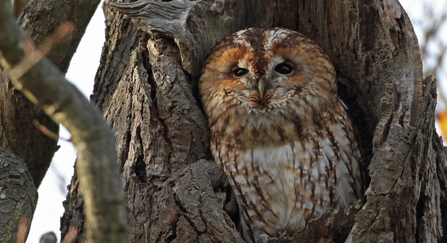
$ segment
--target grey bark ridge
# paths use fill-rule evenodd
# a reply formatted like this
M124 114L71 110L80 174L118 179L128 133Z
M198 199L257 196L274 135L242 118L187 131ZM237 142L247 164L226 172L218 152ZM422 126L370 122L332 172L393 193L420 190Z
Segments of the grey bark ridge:
M201 66L211 48L219 41L228 35L238 30L250 27L265 27L279 25L291 28L295 22L297 17L290 7L296 6L297 2L288 0L273 4L269 1L262 0L254 2L250 1L225 0L223 1L169 1L165 2L151 1L139 1L128 3L122 3L110 2L109 6L130 17L136 27L154 36L165 37L172 38L178 46L182 62L183 69L192 75L193 81L198 78ZM275 12L267 14L262 10L270 6L285 9L282 13ZM265 19L258 21L261 15ZM250 15L245 14L250 11Z

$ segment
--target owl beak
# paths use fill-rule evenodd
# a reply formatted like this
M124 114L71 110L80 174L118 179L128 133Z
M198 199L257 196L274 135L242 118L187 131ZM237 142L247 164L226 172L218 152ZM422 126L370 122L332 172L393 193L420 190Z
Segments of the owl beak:
M265 90L265 81L264 79L260 79L258 82L258 90L261 98L265 97L264 96Z

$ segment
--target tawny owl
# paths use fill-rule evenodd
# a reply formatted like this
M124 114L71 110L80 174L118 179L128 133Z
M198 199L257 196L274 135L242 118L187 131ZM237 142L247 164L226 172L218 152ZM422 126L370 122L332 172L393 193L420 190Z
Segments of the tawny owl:
M276 237L285 230L290 235L303 228L308 220L315 218L337 205L347 206L353 201L362 197L362 178L359 166L361 156L353 126L337 94L337 87L334 68L328 56L313 42L297 32L281 28L264 29L250 28L235 33L225 38L213 48L204 65L199 82L199 89L211 134L211 148L213 157L225 172L236 195L240 210L241 232L246 242L261 242L264 237Z

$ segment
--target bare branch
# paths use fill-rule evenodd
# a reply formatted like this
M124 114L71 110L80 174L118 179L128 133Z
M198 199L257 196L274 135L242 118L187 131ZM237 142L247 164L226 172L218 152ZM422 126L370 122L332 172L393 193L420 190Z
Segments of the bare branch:
M61 242L62 243L70 243L74 242L74 241L76 238L78 234L78 231L76 227L71 227L68 232L64 237Z
M38 187L45 175L54 154L57 149L57 141L49 138L36 129L32 122L35 119L52 131L58 132L60 126L53 122L40 108L35 106L21 93L11 83L4 72L0 72L0 121L0 145L12 152L23 160L27 165L36 186ZM59 45L53 45L51 52L44 55L64 73L65 73L85 31L88 23L96 10L100 0L83 1L71 0L28 0L24 9L17 21L27 33L36 46L41 46L48 37L60 26L69 21L73 22L75 27L66 43ZM35 50L34 45L27 45L28 42L23 42L24 48L31 52ZM16 10L19 10L25 1L15 0Z
M17 243L25 243L26 238L29 230L30 223L30 219L24 217L20 219L17 235Z
M57 141L59 140L59 135L56 133L50 130L45 126L40 124L37 120L34 120L33 123L36 127L38 129L44 134L49 137Z
M50 52L54 44L60 43L64 41L74 29L74 24L70 22L62 24L54 34L46 38L42 45L39 49L35 50L34 46L30 38L26 38L24 41L24 49L26 57L23 61L18 64L13 68L7 72L9 77L13 79L18 79L32 67Z
M127 242L126 225L126 215L123 192L118 169L114 135L104 120L100 112L71 84L66 80L61 72L44 57L18 79L12 80L15 85L21 87L25 96L37 105L41 106L45 113L55 121L64 124L73 136L72 140L78 151L78 157L77 170L79 174L80 184L85 199L86 227L86 242ZM26 55L23 49L24 31L19 28L10 12L11 4L9 0L0 0L0 63L5 69L9 69L23 61Z

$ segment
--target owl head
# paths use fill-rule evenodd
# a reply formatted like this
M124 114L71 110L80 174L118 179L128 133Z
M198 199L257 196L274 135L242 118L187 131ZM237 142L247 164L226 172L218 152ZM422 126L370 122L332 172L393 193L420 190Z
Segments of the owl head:
M225 38L212 49L204 64L199 82L199 88L206 114L218 113L220 108L224 113L233 107L238 107L234 115L242 115L242 113L261 114L269 114L280 113L285 107L289 110L292 106L296 107L297 115L302 121L314 114L320 114L334 106L337 101L337 88L334 68L329 58L317 44L295 31L282 28L261 29L257 28L249 28L235 33Z

